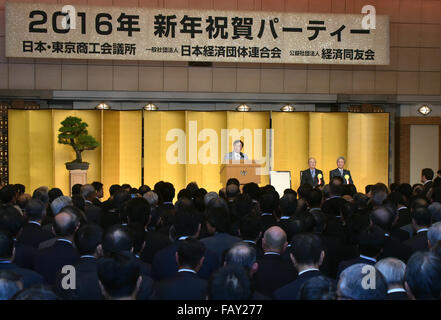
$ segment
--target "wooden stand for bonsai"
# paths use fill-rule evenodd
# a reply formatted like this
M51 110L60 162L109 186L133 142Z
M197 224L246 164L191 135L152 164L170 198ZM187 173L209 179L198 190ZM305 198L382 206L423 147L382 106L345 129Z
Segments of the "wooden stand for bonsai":
M72 188L72 186L76 184L80 184L83 185L87 183L87 170L69 170L70 184L70 188L69 192L71 192Z

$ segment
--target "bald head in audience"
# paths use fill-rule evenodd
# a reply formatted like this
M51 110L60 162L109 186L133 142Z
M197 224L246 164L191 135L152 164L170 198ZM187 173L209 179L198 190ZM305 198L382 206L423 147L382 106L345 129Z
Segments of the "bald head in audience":
M270 252L283 253L285 250L287 246L287 237L285 232L280 227L274 226L266 230L262 241L262 245L265 252Z
M53 228L55 233L57 237L61 237L67 239L72 240L76 231L78 230L80 224L79 219L76 215L62 210L59 214L55 216L54 221Z

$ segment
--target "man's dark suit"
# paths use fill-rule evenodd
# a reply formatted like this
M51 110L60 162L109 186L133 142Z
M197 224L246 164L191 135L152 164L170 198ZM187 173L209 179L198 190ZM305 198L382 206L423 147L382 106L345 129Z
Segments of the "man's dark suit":
M268 229L273 226L277 226L278 224L276 219L272 213L262 213L260 216L260 222L262 230L262 234Z
M362 264L375 265L376 262L372 261L373 260L366 259L362 257L357 257L359 258L344 261L340 263L338 269L337 273L337 277L339 277L341 272L347 268L353 265L361 263Z
M303 284L308 280L314 277L320 276L324 275L319 271L315 270L311 270L303 273L297 277L297 279L290 283L280 288L273 293L273 300L299 300L300 290Z
M217 254L220 263L223 263L225 253L236 243L241 241L241 239L228 234L229 233L220 233L220 232L211 236L204 238L200 240L205 246L209 250Z
M102 202L97 198L95 198L94 200L93 198L92 204L97 207L101 207L102 206Z
M34 257L36 253L38 250L34 247L15 242L14 246L15 250L14 264L15 264L22 268L29 269L33 269L34 263Z
M9 271L16 273L22 277L21 282L22 280L23 288L26 288L25 289L30 287L34 285L38 285L43 283L43 277L39 274L31 270L23 268L21 268L15 264L5 261L0 263L0 271L6 270Z
M318 169L315 169L315 174L314 179L311 174L311 170L309 168L301 172L301 185L308 184L314 187L315 187L319 184L318 175L321 174L322 176L321 181L321 185L325 185L325 183L324 176L322 171Z
M334 216L340 216L341 214L341 209L347 202L345 199L339 196L333 196L325 201L323 204L322 209L325 214L333 215Z
M330 171L329 176L331 181L334 176L338 176L342 177L343 181L344 184L348 184L346 178L345 180L345 175L348 175L349 177L349 184L353 184L353 182L351 174L349 170L347 170L343 169L343 175L341 175L340 171L337 167L336 169Z
M292 264L285 260L283 258L281 255L267 253L258 261L259 267L257 271L254 276L254 280L255 290L266 296L270 297L274 291L295 280L297 273Z
M433 181L430 181L430 180L424 184L423 187L423 195L427 197L427 195L428 191L432 188L433 184Z
M176 252L179 244L179 240L172 244L156 253L153 259L152 270L152 277L155 281L159 281L170 277L174 275L178 271L178 267L176 261ZM198 273L198 276L204 279L208 280L212 273L219 267L220 263L216 254L206 248L205 253L205 258L202 266Z
M406 292L391 292L393 293L388 293L384 300L410 300Z
M89 223L101 224L102 208L94 205L89 201L86 201L85 208L85 214Z
M391 236L386 236L385 241L383 246L383 250L381 254L378 259L379 260L390 257L396 258L401 260L406 263L412 254L412 252L411 248L403 244L398 240Z
M80 257L76 249L72 245L72 244L62 240L58 239L51 247L39 250L36 253L34 261L34 270L39 273L44 277L46 283L50 284L50 285L54 284L56 278L56 274L63 266L68 265L74 265L78 262Z
M18 237L16 241L24 245L28 245L37 248L40 243L54 237L54 235L50 233L45 230L38 224L34 222L27 222L23 227L19 237Z
M409 210L407 207L402 207L397 210L398 217L399 217L397 222L395 226L393 227L397 228L400 228L411 223L411 218Z
M205 300L207 293L207 288L208 284L206 280L202 279L195 274L189 271L181 271L183 272L178 272L170 278L160 281L155 284L155 299L162 300Z
M409 246L412 250L413 254L414 253L418 251L427 251L429 250L428 243L427 235L427 231L420 231L410 239L404 242L403 244Z
M141 258L144 262L152 264L154 255L160 250L167 247L171 244L169 238L165 234L155 231L149 231L145 233L145 246L143 251L141 254Z

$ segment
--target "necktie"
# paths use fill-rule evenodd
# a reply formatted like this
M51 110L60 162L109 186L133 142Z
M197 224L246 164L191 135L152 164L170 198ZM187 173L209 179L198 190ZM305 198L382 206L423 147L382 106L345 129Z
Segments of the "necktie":
M342 175L343 177L343 169L339 169L341 177Z
M315 170L311 170L311 173L313 180L315 176Z

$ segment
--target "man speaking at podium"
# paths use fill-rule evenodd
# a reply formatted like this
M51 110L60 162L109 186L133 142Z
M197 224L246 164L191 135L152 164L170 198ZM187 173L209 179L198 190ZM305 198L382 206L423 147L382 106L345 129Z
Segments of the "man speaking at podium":
M243 149L244 144L241 140L237 140L233 142L233 151L226 154L224 158L224 160L247 160L248 158L248 156L240 151Z
M316 169L316 159L311 157L308 161L309 169L302 171L301 172L301 185L308 184L314 187L318 186L319 185L325 185L324 177L322 171L318 169Z
M343 157L339 157L337 160L337 168L331 171L330 172L330 179L331 181L334 176L341 176L344 182L344 184L353 184L353 182L350 171L343 168L345 164L345 158Z

